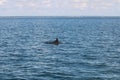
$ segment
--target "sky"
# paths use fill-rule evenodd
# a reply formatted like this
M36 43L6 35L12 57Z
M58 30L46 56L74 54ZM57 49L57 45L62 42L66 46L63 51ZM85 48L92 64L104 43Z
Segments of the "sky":
M120 16L120 0L0 0L0 16Z

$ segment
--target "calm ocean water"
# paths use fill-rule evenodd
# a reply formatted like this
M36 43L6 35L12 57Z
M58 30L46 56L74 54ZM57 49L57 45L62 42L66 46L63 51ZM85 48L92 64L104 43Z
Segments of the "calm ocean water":
M21 17L1 17L0 20L0 80L120 80L120 18L110 17L76 17ZM52 41L56 39L54 38L59 38L59 40L63 43L59 45L47 44L43 43L47 41Z

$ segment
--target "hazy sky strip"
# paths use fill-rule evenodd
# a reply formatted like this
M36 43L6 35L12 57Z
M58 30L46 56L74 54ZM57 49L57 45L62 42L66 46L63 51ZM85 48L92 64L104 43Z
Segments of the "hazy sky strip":
M120 16L120 0L0 0L0 16Z

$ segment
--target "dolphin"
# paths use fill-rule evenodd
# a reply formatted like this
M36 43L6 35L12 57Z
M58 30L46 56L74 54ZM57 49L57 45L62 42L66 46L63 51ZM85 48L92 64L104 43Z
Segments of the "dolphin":
M47 42L44 43L48 44L52 44L57 45L61 44L61 43L58 39L57 37L55 41Z

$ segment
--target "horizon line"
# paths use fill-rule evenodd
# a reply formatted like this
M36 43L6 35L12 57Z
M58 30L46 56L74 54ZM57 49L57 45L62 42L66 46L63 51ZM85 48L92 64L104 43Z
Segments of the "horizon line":
M49 16L38 16L40 15L36 16L35 16L30 15L32 16L28 15L30 16L26 15L21 16L20 15L16 16L0 16L1 17L120 17L120 16L86 16L88 15L84 16L51 16L53 15Z

